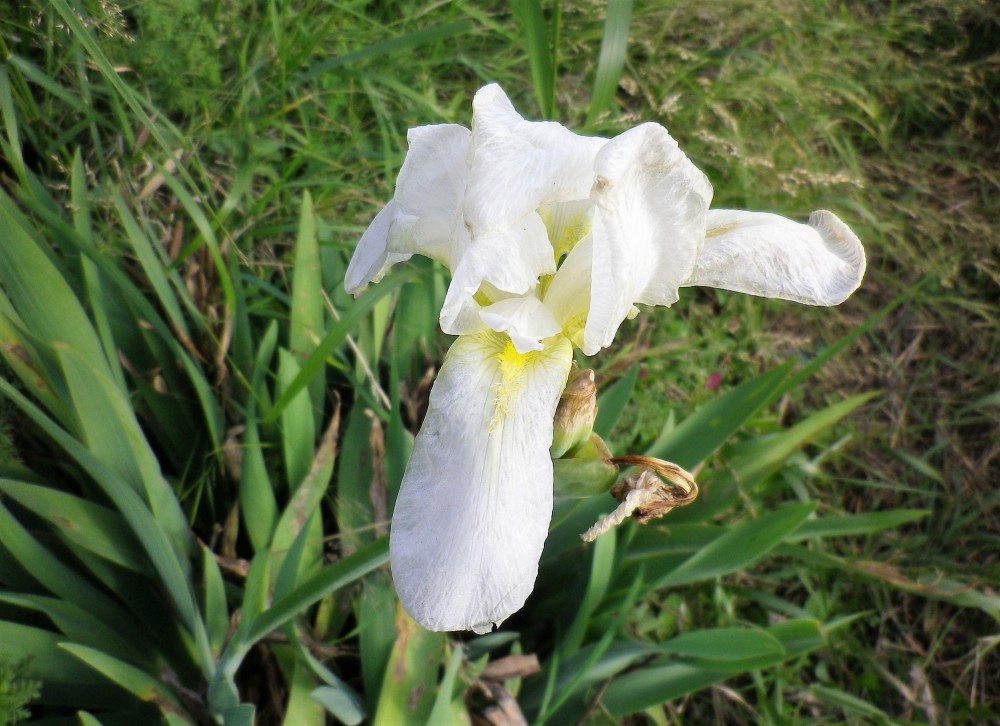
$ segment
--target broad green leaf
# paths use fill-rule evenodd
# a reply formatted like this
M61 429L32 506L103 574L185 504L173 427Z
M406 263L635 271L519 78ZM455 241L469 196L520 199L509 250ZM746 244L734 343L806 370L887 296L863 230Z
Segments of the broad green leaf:
M27 330L40 340L50 344L58 342L75 351L92 366L108 371L101 344L91 323L73 291L63 276L34 240L12 215L7 196L3 195L5 203L0 209L0 272L0 284ZM45 290L45 295L39 295L38 290Z
M270 568L272 557L270 552L265 549L256 553L250 564L244 588L242 601L240 605L240 619L238 627L230 642L228 649L233 647L233 642L237 643L248 638L248 634L257 618L267 609L271 579Z
M173 694L163 683L146 672L96 649L72 643L60 643L59 647L66 651L110 680L136 696L143 701L155 704L165 713L174 712L183 712L181 705Z
M692 469L716 450L761 409L772 397L774 392L786 380L794 364L790 361L747 382L709 402L689 416L679 425L661 435L646 453L650 456L674 462L686 469Z
M77 604L60 599L30 594L23 594L0 591L0 602L44 614L70 640L95 647L122 659L152 667L155 654L146 643L141 652L134 646L142 640L130 622L122 621L106 623L92 613L88 608L89 603Z
M102 290L106 313L119 312L114 309L117 305L131 320L120 313L107 318L113 330L116 357L122 352L138 359L153 356L154 362L149 362L149 368L157 368L172 392L183 391L187 386L179 384L184 374L197 395L212 442L217 447L220 441L221 412L199 363L182 344L173 330L161 318L160 314L121 266L117 258L97 247L94 242L63 221L60 210L26 200L25 204L48 226L57 231L62 246L70 253L77 251L86 257L108 283ZM183 408L182 403L158 394L152 397L151 388L139 377L135 382L143 396L155 407L171 406ZM0 210L15 219L22 219L21 215L4 194L0 193ZM190 414L186 414L184 426L190 426ZM99 324L102 315L95 313ZM27 220L20 223L26 230ZM119 367L112 363L112 371Z
M142 574L148 570L148 563L124 519L115 511L80 498L51 488L4 479L0 479L0 491L43 518L48 520L65 539L117 564Z
M367 414L363 406L353 405L348 416L337 464L337 504L336 508L337 526L348 552L376 539L371 498L371 488L375 471L376 460L373 449L373 438L376 447L381 444L378 434L379 423L376 418Z
M713 669L669 659L663 665L653 665L631 672L612 681L600 701L613 717L621 717L655 705L676 699L732 677L735 672ZM782 651L757 659L752 668L762 668L822 647L824 643L816 621L788 621L768 628L766 632L781 645Z
M69 416L62 397L57 391L49 372L34 347L26 338L23 325L0 286L0 354L9 369L17 378L25 389L49 411L60 420L67 420Z
M920 520L931 514L931 510L916 510L901 509L881 512L871 512L857 515L831 516L818 518L805 522L800 529L786 539L787 542L796 542L806 539L839 536L874 534L889 529Z
M364 721L364 711L350 693L346 693L343 689L331 686L320 686L310 693L311 698L321 705L324 709L338 721L350 726L356 726Z
M580 691L604 655L614 643L617 636L624 628L628 614L633 608L644 586L644 572L641 568L634 576L628 591L617 603L618 613L612 624L606 626L599 640L588 653L586 660L572 668L562 668L561 681L557 686L557 680L554 676L559 669L560 660L558 650L547 666L553 670L540 709L542 713L538 718L540 724L553 717L557 722L576 721L580 718L574 714L574 718L568 720L566 710L572 710L573 705L571 698Z
M114 471L120 481L127 483L135 492L143 496L158 524L158 528L166 534L182 557L176 560L186 573L190 538L187 523L176 496L162 475L159 465L137 421L129 400L106 374L88 364L78 353L60 346L55 350L64 372L75 412L79 420L82 440L94 457ZM135 532L141 538L143 533Z
M553 119L555 112L555 48L550 45L550 40L540 0L517 0L511 5L521 27L524 38L524 43L528 54L534 86L541 113L544 119ZM556 18L553 23L559 23Z
M282 411L281 416L281 441L289 492L295 493L309 471L310 463L313 458L313 443L315 439L314 416L308 390L299 390ZM300 371L299 365L295 357L285 349L279 347L278 354L279 361L277 381L279 394L285 391L297 377Z
M299 567L299 572L310 570L321 561L323 548L323 530L322 517L315 516L327 491L335 464L340 418L340 407L338 402L326 431L320 441L310 468L289 501L276 526L271 550L279 563L285 550L287 550L305 528L307 545Z
M582 645L592 614L604 597L613 576L615 563L616 537L611 533L597 539L592 549L590 572L585 592L575 617L569 628L559 641L560 656L563 660L575 654Z
M43 431L87 472L124 517L152 563L153 567L170 596L181 620L196 641L202 666L207 668L211 660L210 649L190 584L186 559L182 560L163 529L135 491L115 472L93 456L85 447L64 431L8 383L0 377L0 391L14 403Z
M429 260L414 257L425 275L414 280L413 284L405 286L400 290L392 321L392 359L396 370L404 381L419 381L426 369L425 353L428 342L434 341L438 324L438 312L443 301L437 297L434 281L434 272Z
M565 693L574 682L577 689L585 689L607 680L642 659L648 659L657 654L656 646L629 640L613 640L605 646L601 643L594 643L586 645L564 662L556 664L554 658L544 665L549 672L556 672L556 680L551 684L553 692ZM523 692L519 698L519 702L527 710L538 709L543 699L542 686L536 679L525 684Z
M765 631L730 627L694 631L682 634L665 642L659 646L662 651L705 661L738 661L764 656L783 655L785 650L777 639Z
M224 726L255 726L255 706L252 704L241 704L226 710L223 714L223 722Z
M712 480L712 486L703 492L694 505L678 511L673 519L678 522L707 519L720 513L739 500L741 489L745 494L752 491L781 468L791 454L833 426L844 417L874 397L877 393L856 395L818 411L793 427L775 435L759 438L731 460L726 470Z
M257 399L266 400L266 379L277 341L278 327L276 322L271 322L259 343L251 381L251 393L247 400L240 481L240 503L244 524L255 552L259 552L268 547L271 541L278 517L278 509L273 488L264 458L260 436Z
M325 684L313 690L310 696L330 712L330 707L335 707L340 712L332 714L345 723L358 723L364 719L365 713L360 697L350 687L319 660L305 647L293 621L288 621L282 628L298 661L308 667L317 678ZM318 691L321 698L315 698Z
M25 167L22 144L20 139L14 101L11 91L11 86L6 61L4 65L0 66L0 111L0 115L3 119L7 138L3 144L3 149L14 171L20 178L25 179Z
M11 514L0 500L0 532L4 533L0 541L0 548L6 549L27 573L50 592L67 601L86 608L103 622L116 623L122 630L132 620L121 607L81 575L75 568L71 568L36 540Z
M100 684L102 680L100 676L60 649L60 644L65 638L59 634L38 628L0 619L0 653L13 655L17 659L28 656L32 657L30 672L32 677L41 679L44 683L55 682L67 683L78 682L94 685Z
M276 656L288 689L285 704L285 710L282 722L285 726L325 726L326 719L323 707L310 696L318 686L317 679L304 661L295 657L295 653L289 646L271 647L271 652Z
M252 646L271 631L279 628L327 595L353 582L388 562L388 538L383 538L328 567L301 583L291 592L274 602L270 608L263 612L269 578L267 573L269 554L266 550L257 553L251 565L244 598L244 617L218 662L209 682L208 701L216 711L227 711L238 706L239 698L234 679L237 670Z
M378 726L393 726L406 723L426 723L435 701L435 688L443 658L446 639L444 634L427 631L412 620L401 607L397 606L395 622L397 636L381 684L381 691L374 714L373 725Z
M218 565L212 552L208 547L202 545L202 573L203 581L202 610L208 638L213 653L217 658L223 647L230 623L224 582Z
M115 380L120 389L125 389L125 383L108 313L111 308L108 304L104 293L103 284L99 268L89 259L82 257L80 262L90 313L94 320L96 331L103 347L105 356ZM80 236L86 239L93 245L93 234L89 191L87 187L86 173L80 151L76 149L74 153L71 171L71 196L74 227Z
M299 360L303 360L314 351L323 335L324 327L324 307L322 283L322 276L316 232L316 222L311 195L307 191L303 194L295 252L295 262L292 274L291 304L289 334L289 349ZM314 428L320 425L325 388L323 375L316 375L308 385Z
M384 682L391 656L399 642L400 633L397 614L398 600L388 572L383 570L371 573L361 584L361 589L354 602L354 612L358 625L358 636L362 678L369 711L377 716L379 708L378 702L384 692Z
M271 607L259 617L254 620L252 625L240 640L239 647L248 647L285 622L300 613L323 597L351 583L387 563L388 559L388 538L383 538L334 564L324 568L321 572L298 585L292 592L273 603Z
M621 717L663 703L676 699L724 680L734 674L705 669L701 667L679 662L673 662L665 665L651 666L637 670L612 682L601 698L601 703L613 717Z
M455 722L452 716L453 712L453 701L458 673L464 659L463 649L460 643L451 642L451 653L435 699L434 705L427 719L428 726L452 726ZM461 706L463 717L467 712L462 701Z
M746 568L765 556L776 547L789 535L799 529L816 507L815 502L796 505L786 506L735 526L655 581L655 587L670 587L713 578ZM652 573L651 565L647 562L647 571Z

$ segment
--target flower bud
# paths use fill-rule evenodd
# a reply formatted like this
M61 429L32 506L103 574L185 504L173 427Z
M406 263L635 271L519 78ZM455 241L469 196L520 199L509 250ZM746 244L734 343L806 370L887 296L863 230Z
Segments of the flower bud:
M562 394L554 417L553 440L550 450L553 459L559 459L588 441L591 435L597 412L597 392L594 371L589 369L574 369L570 373L567 384Z

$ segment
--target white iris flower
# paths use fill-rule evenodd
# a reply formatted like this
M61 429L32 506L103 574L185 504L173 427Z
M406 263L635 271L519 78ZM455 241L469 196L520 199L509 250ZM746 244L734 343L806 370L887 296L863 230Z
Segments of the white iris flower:
M552 512L553 478L549 449L553 435L553 415L570 371L574 346L588 356L611 344L622 321L636 313L635 304L671 306L680 287L703 285L815 305L837 305L859 286L866 263L858 237L831 212L815 212L806 226L772 214L709 209L713 188L662 126L647 122L610 140L577 136L557 123L524 121L497 84L482 88L474 98L472 130L454 124L413 128L394 196L362 236L346 274L346 288L356 294L398 262L420 253L450 268L452 277L440 316L443 332L459 336L448 352L431 393L429 407L402 482L393 517L390 542L392 576L406 612L427 629L488 631L522 606L533 587Z

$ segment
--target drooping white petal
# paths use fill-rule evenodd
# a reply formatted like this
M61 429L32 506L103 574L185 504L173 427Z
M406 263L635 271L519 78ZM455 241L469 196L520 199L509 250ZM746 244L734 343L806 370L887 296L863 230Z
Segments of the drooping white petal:
M414 254L422 254L450 267L454 247L468 238L461 213L468 170L467 158L471 135L468 129L457 125L446 124L417 127L408 131L409 148L398 178L394 198L375 218L358 243L345 276L345 288L356 295L371 282L377 282L393 264L407 260Z
M410 258L411 253L391 251L389 241L393 226L409 221L407 216L400 211L395 201L390 201L376 216L363 235L356 248L345 275L345 289L352 294L359 294L370 282L378 282L391 266Z
M571 365L572 352L569 342L561 336L549 341L544 350L523 355L516 352L507 336L490 331L458 338L449 351L432 389L428 412L416 441L396 502L390 534L390 556L393 579L404 608L419 623L432 631L472 629L484 633L521 607L532 589L552 510L552 466L548 450L552 440L553 416Z
M831 306L841 303L860 285L866 266L864 251L856 235L835 215L827 211L815 211L806 226L774 214L729 210L711 210L708 215L706 240L693 272L683 286L710 286L759 296L789 300L811 305Z
M464 209L474 237L493 233L545 204L583 199L589 194L593 179L593 165L596 154L607 143L604 139L578 136L556 122L526 122L515 110L498 85L492 84L479 90L473 101L473 139L470 175Z
M540 351L544 348L541 341L559 333L562 329L551 313L539 299L530 294L526 296L505 298L484 308L478 313L486 325L494 331L508 334L516 350L520 353L527 353L531 351Z
M669 305L676 301L678 288L691 274L705 233L705 216L712 197L712 188L704 174L694 166L662 126L648 123L624 132L601 149L595 160L596 181L591 196L597 206L593 227L594 251L592 274L590 312L585 333L583 352L590 356L611 343L618 328L637 302L650 305Z

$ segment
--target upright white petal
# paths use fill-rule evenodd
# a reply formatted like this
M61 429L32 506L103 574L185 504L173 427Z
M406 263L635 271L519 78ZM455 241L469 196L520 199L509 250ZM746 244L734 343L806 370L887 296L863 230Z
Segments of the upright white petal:
M429 408L402 482L393 517L390 539L391 568L396 588L406 611L426 629L488 631L522 606L532 588L552 512L552 466L548 450L552 440L553 416L571 365L572 347L564 337L550 339L543 351L517 354L507 336L490 331L458 338L449 351L432 389Z
M704 237L706 213L711 200L712 188L704 174L694 166L662 126L647 123L624 132L601 149L595 160L596 181L591 196L597 206L593 227L594 251L592 270L590 313L587 323L583 349L588 356L611 343L618 328L637 302L650 305L669 305L676 301L678 288L690 275Z
M376 216L363 235L354 252L345 275L345 289L352 294L358 294L372 282L378 282L391 266L410 258L411 253L391 251L389 239L393 226L410 221L399 209L394 200L390 201Z
M591 270L593 262L593 234L587 234L575 244L562 263L546 289L543 299L544 304L574 344L579 347L583 345L583 332L586 324L591 301Z
M595 156L607 141L603 139L579 136L556 122L526 122L515 110L498 85L492 84L478 91L473 102L473 134L471 167L464 214L475 236L490 234L546 204L583 199L589 194Z
M827 211L813 212L807 226L774 214L727 210L711 210L708 215L706 240L691 276L684 282L684 286L709 286L766 297L790 300L806 304L828 306L840 304L860 285L866 266L864 251L856 235L835 215Z

